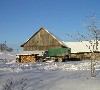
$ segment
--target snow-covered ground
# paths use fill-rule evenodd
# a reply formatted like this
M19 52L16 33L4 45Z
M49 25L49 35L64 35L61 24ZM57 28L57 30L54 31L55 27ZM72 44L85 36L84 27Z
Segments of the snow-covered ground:
M10 90L10 89L6 89L8 86L8 88L10 87L11 89L12 90L100 90L100 64L99 60L97 64L95 67L95 75L97 75L93 78L91 78L90 73L90 62L89 60L75 61L57 62L52 62L48 63L44 62L40 63L16 63L15 60L15 55L13 54L7 54L9 53L4 54L0 53L0 90Z

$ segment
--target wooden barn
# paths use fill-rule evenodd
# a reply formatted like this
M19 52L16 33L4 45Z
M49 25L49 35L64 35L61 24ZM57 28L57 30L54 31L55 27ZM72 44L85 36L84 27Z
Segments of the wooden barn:
M54 36L54 35L44 28L40 28L34 35L23 44L20 46L23 47L23 51L28 51L41 50L47 50L53 48L59 48L66 47L68 46L64 44L61 40Z
M39 57L44 56L45 51L46 51L50 49L61 48L66 48L67 49L68 48L67 45L66 46L63 42L50 32L44 28L40 28L33 36L28 39L25 43L20 46L23 47L23 52L20 53L15 56L17 56L16 59L17 62L23 62L21 63L26 62L34 62L39 61Z

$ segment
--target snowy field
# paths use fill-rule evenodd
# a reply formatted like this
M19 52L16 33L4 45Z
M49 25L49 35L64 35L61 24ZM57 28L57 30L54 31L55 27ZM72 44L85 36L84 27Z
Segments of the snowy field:
M47 62L39 63L16 63L15 60L15 55L13 54L4 54L0 53L0 90L100 90L100 63L99 61L95 67L95 77L93 78L91 78L90 73L90 62L89 60L75 61L57 62L45 63Z

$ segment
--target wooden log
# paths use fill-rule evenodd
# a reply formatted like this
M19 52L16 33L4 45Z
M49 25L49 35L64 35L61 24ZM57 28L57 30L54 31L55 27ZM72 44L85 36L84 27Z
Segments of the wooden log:
M27 63L32 62L36 62L36 57L31 55L24 55L20 56L20 58L22 63L25 62Z

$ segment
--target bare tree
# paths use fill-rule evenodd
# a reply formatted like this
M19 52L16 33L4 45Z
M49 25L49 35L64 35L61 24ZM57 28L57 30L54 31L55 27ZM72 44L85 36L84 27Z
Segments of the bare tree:
M69 36L83 43L82 39L83 40L85 40L89 41L90 45L86 45L87 48L88 46L88 48L92 54L91 55L92 59L91 60L91 77L94 77L95 76L95 72L93 71L95 71L95 67L94 67L96 64L96 58L94 57L97 57L93 55L96 55L93 53L98 52L99 52L98 49L98 43L99 45L98 41L100 40L100 34L99 25L96 19L96 16L94 12L92 12L92 15L88 17L87 18L89 22L90 20L90 24L85 22L83 23L85 27L86 27L89 32L90 33L86 33L86 34L89 38L88 40L87 37L83 35L79 34L81 33L77 33L77 35L73 36L74 35L66 34Z
M96 16L94 12L93 11L91 16L87 17L88 19L91 23L90 25L86 23L84 23L85 27L87 28L90 33L89 35L93 38L90 38L93 40L90 40L90 43L92 47L92 51L91 49L92 53L92 56L90 56L94 58L91 59L91 77L94 77L95 76L94 71L95 71L95 67L94 67L96 63L95 59L96 61L96 57L94 53L96 52L100 52L98 50L98 45L99 43L98 42L100 38L100 34L99 25L96 19ZM94 56L95 57L93 57L93 56Z
M1 53L3 51L7 52L5 51L12 52L13 50L13 49L9 47L5 44L3 43L4 44L0 44L0 49Z
M96 19L96 16L94 12L93 11L91 16L87 17L91 23L91 25L87 24L87 23L83 23L86 27L90 33L91 35L90 36L92 37L92 40L94 40L94 47L93 47L94 49L93 49L93 52L98 52L98 42L100 38L100 30L99 30L99 25ZM94 47L95 47L95 48Z

